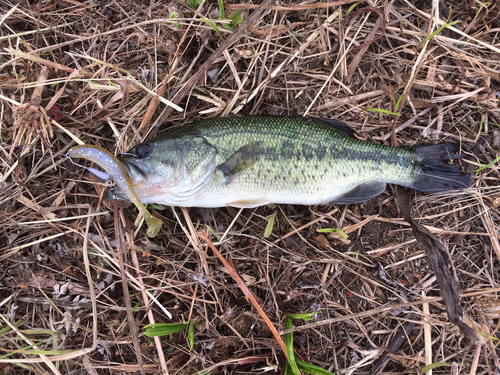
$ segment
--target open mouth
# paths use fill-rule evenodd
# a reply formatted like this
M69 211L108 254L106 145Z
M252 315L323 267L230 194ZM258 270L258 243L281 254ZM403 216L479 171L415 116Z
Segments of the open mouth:
M148 176L151 172L151 169L145 164L139 161L135 160L128 160L119 156L118 158L125 168L132 183L134 185L148 178Z

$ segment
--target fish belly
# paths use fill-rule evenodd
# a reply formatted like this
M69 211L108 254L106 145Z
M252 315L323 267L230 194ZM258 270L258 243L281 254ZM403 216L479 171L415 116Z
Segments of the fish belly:
M261 164L251 168L227 184L223 175L216 175L212 183L208 185L205 191L185 204L189 206L200 207L215 207L228 206L249 208L272 203L284 204L316 205L334 203L357 187L377 183L381 184L382 191L376 191L378 196L383 190L386 183L401 183L394 176L392 170L398 168L384 163L358 163L354 161L349 166L342 163L332 163L316 168L314 163L303 168L295 168L295 164L285 163L267 167ZM366 200L366 195L361 191L358 201ZM401 178L405 177L402 172Z

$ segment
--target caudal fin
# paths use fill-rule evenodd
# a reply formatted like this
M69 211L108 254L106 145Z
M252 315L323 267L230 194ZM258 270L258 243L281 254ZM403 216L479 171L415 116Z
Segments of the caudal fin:
M461 166L450 164L448 163L452 160L461 158L465 155L456 154L459 150L459 144L439 144L428 146L419 146L412 148L417 154L417 164L415 170L417 174L417 182L408 187L417 190L430 193L437 193L450 190L465 189L471 186L471 181L469 175L462 172Z

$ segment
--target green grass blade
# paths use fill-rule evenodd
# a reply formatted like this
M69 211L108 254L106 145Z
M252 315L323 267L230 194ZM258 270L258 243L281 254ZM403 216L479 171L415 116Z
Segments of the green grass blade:
M375 112L392 115L396 116L400 116L401 114L396 112L392 112L384 109L378 108L370 108L366 110L369 112Z
M204 18L200 18L200 20L201 20L210 26L217 34L222 40L223 38L214 22L210 16L210 21Z
M194 345L194 323L192 322L189 323L188 332L188 337L191 351L193 349Z
M136 303L132 309L131 308L132 313L139 307L142 301L140 301ZM128 317L125 317L119 326L118 330L120 330L123 325L125 324L128 319Z
M284 375L294 375L293 371L289 363L287 361L286 365Z
M398 111L400 104L404 95L404 93L402 93L398 99L398 100L395 105L395 110Z
M481 167L477 169L470 172L468 173L473 173L481 171L485 169L490 168L495 164L500 161L500 156L496 158L496 159L489 163L485 165L481 165L470 161L469 162L475 165L479 165Z
M441 32L444 28L451 26L461 21L459 21L457 20L450 23L448 22L451 16L452 12L450 6L450 10L449 15L445 23L440 27L428 36L422 41L418 44L417 49L420 49L423 45L426 42L431 39L436 35Z
M349 7L346 13L346 16L348 16L357 5L361 4L361 2L356 2L358 3L355 3Z
M293 333L286 333L285 336L285 345L288 356L289 364L293 374L297 375L301 375L300 374L295 358L293 346ZM285 320L285 328L290 330L293 326L292 322L292 318L288 317Z
M224 7L223 0L218 0L219 12L219 17L218 15L219 20L224 20L225 18L225 12Z
M220 242L220 240L222 237L215 232L210 226L206 225L207 228L212 235L214 235Z
M301 319L305 321L309 321L313 319L316 314L320 312L317 311L315 312L310 313L294 314L288 314L288 317L295 319Z
M332 233L334 232L341 236L343 239L347 239L348 237L348 235L340 229L338 228L321 228L316 230L319 233Z
M316 375L336 375L329 371L311 363L306 362L301 360L302 359L297 358L296 361L299 369L309 374Z
M159 336L163 336L175 333L184 329L187 327L187 324L181 323L159 323L157 324L149 324L144 327L144 332L145 336L152 337Z
M438 362L426 366L420 369L421 372L424 373L435 368L443 366L450 366L453 364L451 363L446 363Z
M187 0L188 5L189 5L194 8L198 8L199 6L202 2L202 0Z
M276 213L275 211L274 213L270 215L268 222L266 226L265 232L264 234L265 238L268 238L270 235L272 231L274 224Z
M233 29L234 30L238 24L242 23L244 20L243 16L242 15L242 10L240 9L233 12L229 17L230 22L231 20L231 25Z

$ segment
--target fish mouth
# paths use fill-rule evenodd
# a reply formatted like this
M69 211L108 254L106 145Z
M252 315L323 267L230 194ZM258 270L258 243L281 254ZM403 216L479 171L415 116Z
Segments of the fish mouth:
M137 160L128 160L125 158L129 155L123 155L126 157L119 155L118 159L122 164L130 180L132 185L135 189L137 194L137 188L139 188L141 183L147 181L149 174L150 176L151 171L150 167L143 163ZM130 200L122 190L118 186L114 186L107 191L105 198L109 201L119 200L130 201Z
M128 160L119 156L118 158L123 165L131 181L134 186L148 179L148 178L151 173L151 168L146 164L137 160Z
M108 188L104 196L104 199L110 202L112 201L116 202L120 201L124 203L119 203L119 208L124 208L129 207L132 203L130 200L121 189L116 186L111 186L113 187Z

